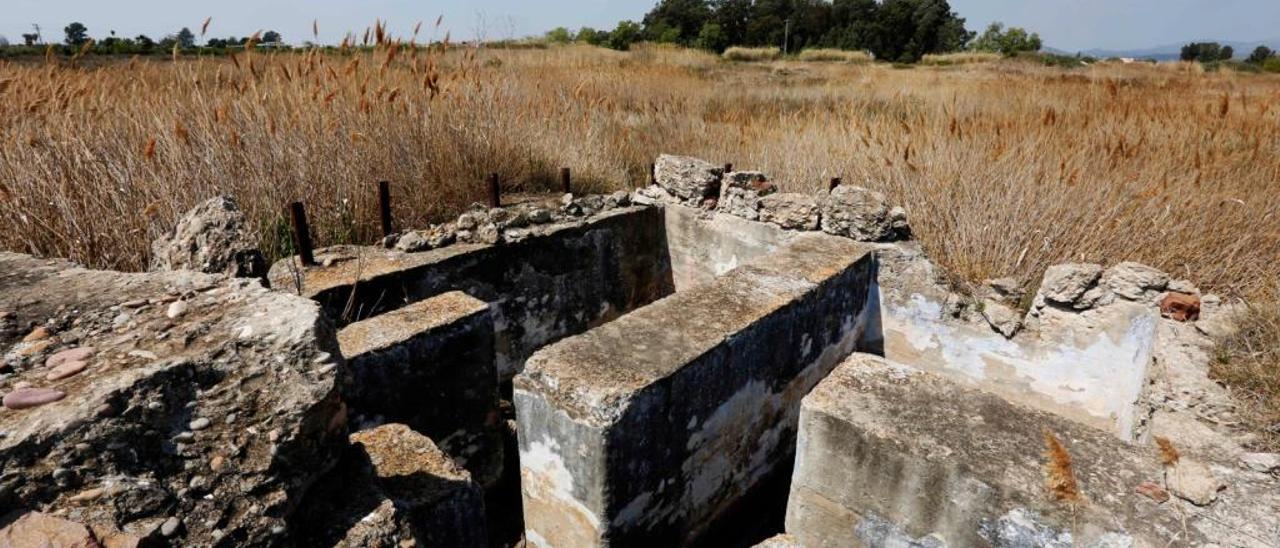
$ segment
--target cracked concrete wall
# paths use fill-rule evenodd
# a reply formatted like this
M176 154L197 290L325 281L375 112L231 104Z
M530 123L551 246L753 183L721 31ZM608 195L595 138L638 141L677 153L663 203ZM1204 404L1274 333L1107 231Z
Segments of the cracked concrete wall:
M701 288L681 292L596 329L545 348L531 358L515 387L527 537L539 547L685 543L716 529L729 508L749 500L766 478L791 462L800 399L844 357L879 334L865 332L874 324L876 261L866 247L842 238L814 234L798 236L772 254L747 263Z

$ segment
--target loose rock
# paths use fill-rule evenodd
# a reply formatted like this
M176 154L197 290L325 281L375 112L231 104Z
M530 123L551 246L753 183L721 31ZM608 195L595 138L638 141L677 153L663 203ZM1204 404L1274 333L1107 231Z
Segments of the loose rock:
M191 270L208 273L219 273L240 277L260 277L266 274L266 264L262 254L256 247L256 240L245 217L231 196L219 196L201 203L187 213L168 234L156 240L152 246L153 257L151 267L152 271L179 270Z
M684 204L697 206L704 198L718 196L722 177L724 173L723 168L696 158L662 154L658 158L655 165L655 176L657 185Z
M1045 301L1055 304L1067 306L1074 305L1090 289L1096 284L1102 275L1103 269L1102 265L1083 263L1069 263L1051 266L1047 269L1044 275L1039 294Z
M759 220L777 225L787 230L816 230L820 228L820 214L821 209L817 199L809 195L796 193L779 193L765 196L759 199Z
M1214 502L1217 498L1217 492L1225 486L1217 479L1207 465L1184 457L1165 468L1165 482L1168 489L1171 493L1198 506L1205 506Z
M881 193L850 185L841 185L832 190L823 203L821 224L823 231L831 234L848 237L858 241L871 242L887 241L895 239L896 233L886 197Z
M1157 294L1164 290L1168 286L1169 276L1163 272L1149 266L1134 262L1122 262L1107 270L1102 277L1102 283L1118 296L1130 300L1144 302L1153 301Z

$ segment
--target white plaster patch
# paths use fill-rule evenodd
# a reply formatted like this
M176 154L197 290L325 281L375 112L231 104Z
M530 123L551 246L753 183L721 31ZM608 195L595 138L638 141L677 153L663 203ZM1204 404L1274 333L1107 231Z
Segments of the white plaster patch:
M1138 399L1144 386L1155 340L1156 320L1153 313L1136 305L1115 304L1100 313L1088 316L1066 313L1043 325L1039 334L1023 334L1011 341L985 327L942 320L942 304L915 293L906 302L885 307L886 358L931 370L957 374L962 378L1006 396L1023 396L1018 400L1095 426L1105 422L1111 424L1113 432L1125 440L1132 439Z
M519 454L521 469L536 474L543 480L542 484L549 490L540 490L538 496L552 497L561 503L578 511L582 517L586 518L593 528L599 531L600 523L599 517L574 496L574 479L559 453L559 445L556 440L536 441L529 443L527 448L522 448ZM525 490L530 489L531 485L525 484Z

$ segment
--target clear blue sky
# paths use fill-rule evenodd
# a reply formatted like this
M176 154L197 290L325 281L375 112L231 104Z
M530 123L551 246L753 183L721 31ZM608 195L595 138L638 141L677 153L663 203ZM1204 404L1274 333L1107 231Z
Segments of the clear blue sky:
M210 36L248 35L259 29L276 29L292 44L311 39L311 22L318 19L322 42L337 42L346 31L362 32L378 16L391 22L392 33L406 36L417 21L424 21L423 39L432 37L429 31L437 16L444 15L444 26L455 39L471 39L481 30L488 39L537 34L556 26L610 28L620 19L639 19L657 0L222 0L215 2L160 0L0 0L0 34L15 42L37 22L47 39L61 40L63 27L74 19L85 23L94 38L102 38L110 29L125 37L145 33L157 39L186 25L196 31L205 17L212 16ZM968 20L969 29L979 30L994 19L1040 32L1049 46L1073 51L1094 48L1132 48L1178 43L1196 38L1246 41L1280 38L1280 0L951 0L952 7Z

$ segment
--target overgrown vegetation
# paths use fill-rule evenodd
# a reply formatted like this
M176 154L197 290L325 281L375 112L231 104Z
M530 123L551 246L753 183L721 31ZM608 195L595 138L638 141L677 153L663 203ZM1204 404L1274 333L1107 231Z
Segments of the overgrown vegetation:
M1222 341L1217 358L1211 366L1211 376L1232 388L1238 402L1244 406L1242 417L1250 431L1259 433L1260 438L1254 445L1257 450L1280 452L1280 303L1280 283L1269 294L1270 298L1260 298L1250 302L1247 312L1238 319L1238 331Z

